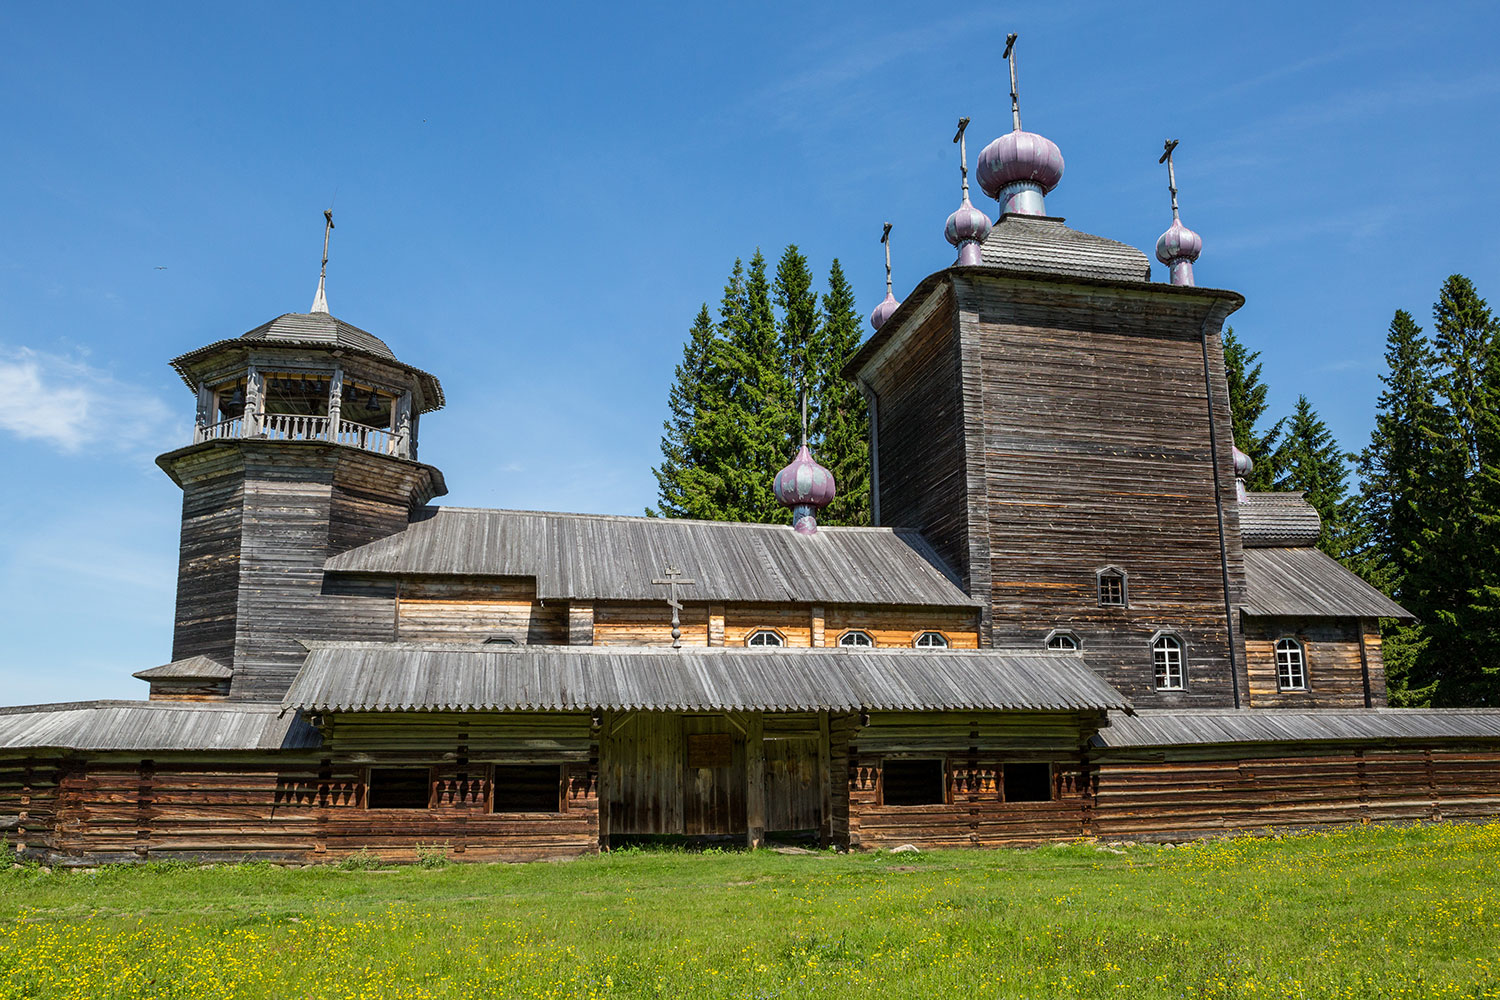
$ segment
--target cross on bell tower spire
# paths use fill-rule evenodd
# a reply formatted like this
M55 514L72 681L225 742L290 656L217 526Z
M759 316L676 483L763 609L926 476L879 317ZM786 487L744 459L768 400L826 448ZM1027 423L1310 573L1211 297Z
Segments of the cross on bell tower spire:
M329 243L334 224L331 209L324 211L325 221L325 231L322 261L317 291L310 312L328 314L329 312L325 292L326 268L329 257Z

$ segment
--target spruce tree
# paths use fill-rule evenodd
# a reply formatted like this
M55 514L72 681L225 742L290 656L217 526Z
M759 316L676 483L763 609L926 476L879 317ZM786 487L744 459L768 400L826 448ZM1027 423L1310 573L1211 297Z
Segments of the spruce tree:
M1274 484L1275 490L1302 491L1307 502L1317 510L1322 520L1322 532L1317 547L1341 561L1354 549L1354 505L1347 492L1347 461L1352 457L1341 450L1334 438L1305 396L1300 396L1288 424L1286 433L1274 457L1274 462L1280 474Z
M669 413L661 443L662 464L653 470L659 486L659 507L648 511L648 515L685 518L711 518L717 511L722 498L717 495L720 480L712 469L715 456L706 432L712 423L712 415L721 402L716 395L723 387L720 351L722 344L706 303L701 306L684 346L682 360L676 367L668 401Z
M862 338L861 316L856 308L855 297L837 259L830 266L827 291L822 298L822 320L814 352L816 410L813 430L818 444L818 459L833 474L837 490L836 498L819 518L824 524L860 526L871 524L869 433L867 402L853 381L843 375L842 369L858 348Z
M1233 438L1236 446L1252 458L1253 468L1245 483L1250 490L1269 491L1278 475L1274 464L1278 443L1285 419L1279 420L1263 433L1255 429L1267 409L1268 386L1261 382L1262 365L1258 361L1261 352L1250 352L1236 337L1233 327L1228 327L1224 333L1223 346L1231 409Z
M786 248L778 264L774 284L775 303L780 312L780 356L783 362L782 381L792 395L793 405L784 434L787 440L785 460L790 460L801 439L800 397L804 389L809 395L809 419L815 416L818 400L812 384L820 358L815 356L820 336L817 293L812 289L812 275L805 258L794 244Z

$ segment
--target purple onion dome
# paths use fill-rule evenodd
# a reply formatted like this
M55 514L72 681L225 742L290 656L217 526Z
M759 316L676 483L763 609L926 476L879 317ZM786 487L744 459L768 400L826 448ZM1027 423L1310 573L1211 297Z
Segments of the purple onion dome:
M973 207L966 198L963 204L947 218L945 233L948 242L955 246L967 241L983 241L992 228L992 223L987 214Z
M832 501L836 494L835 482L831 473L813 459L807 446L803 445L791 463L777 473L773 482L773 491L779 502L788 507L803 505L822 508Z
M869 320L873 328L878 331L889 317L896 311L900 304L893 296L889 290L883 301L877 305L870 315Z
M1163 264L1170 264L1175 260L1184 259L1195 262L1202 250L1202 239L1197 233L1182 225L1179 219L1174 219L1170 228L1159 237L1156 247L1156 256Z
M1234 476L1241 479L1248 477L1253 470L1254 466L1253 461L1250 456L1242 451L1236 446L1232 446Z
M1059 149L1053 142L1038 134L1018 130L1004 134L987 145L979 155L976 170L976 179L987 195L995 199L1006 185L1016 181L1031 181L1040 186L1044 195L1050 193L1060 181L1064 171L1064 161Z

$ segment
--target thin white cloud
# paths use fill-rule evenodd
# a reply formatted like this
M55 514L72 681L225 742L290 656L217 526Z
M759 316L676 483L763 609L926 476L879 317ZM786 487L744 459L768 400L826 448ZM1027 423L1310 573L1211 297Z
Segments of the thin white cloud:
M0 432L51 445L64 452L77 453L109 439L118 450L133 454L143 449L161 448L171 444L174 421L172 411L158 398L76 358L0 345ZM129 427L128 435L119 433Z

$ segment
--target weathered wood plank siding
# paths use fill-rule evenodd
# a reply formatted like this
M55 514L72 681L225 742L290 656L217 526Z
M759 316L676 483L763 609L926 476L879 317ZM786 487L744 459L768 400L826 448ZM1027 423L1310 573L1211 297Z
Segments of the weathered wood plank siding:
M1360 619L1244 617L1244 626L1251 707L1322 708L1365 708L1367 681L1372 705L1382 708L1386 703L1379 631L1364 632L1370 622ZM1279 685L1275 647L1278 639L1292 638L1302 645L1306 690L1282 690ZM1362 656L1361 637L1365 642Z
M409 577L400 580L399 599L399 636L404 641L441 641L482 642L491 637L509 637L519 644L566 644L569 640L569 610L566 602L540 603L535 598L535 583L533 578Z

